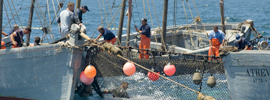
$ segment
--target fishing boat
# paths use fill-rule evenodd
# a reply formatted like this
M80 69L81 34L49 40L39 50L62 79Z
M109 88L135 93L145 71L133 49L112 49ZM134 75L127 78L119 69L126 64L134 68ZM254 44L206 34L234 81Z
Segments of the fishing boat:
M158 27L151 28L151 39L150 48L154 50L160 50L171 51L179 53L196 54L208 54L209 46L209 41L208 36L213 30L213 26L218 26L220 31L221 29L225 34L225 42L226 40L225 46L232 46L236 35L238 34L242 37L246 38L247 41L250 41L251 35L254 30L252 30L253 26L253 20L246 19L246 21L237 23L232 23L226 22L224 18L223 7L223 1L221 0L221 19L222 19L221 23L203 23L199 14L196 18L191 17L193 21L189 24L176 25L175 23L171 26L167 26L166 22L164 22L167 17L167 13L163 13L163 20L162 29L158 24ZM127 26L127 34L122 34L123 21L124 17L122 17L125 10L126 9L122 8L121 16L119 24L119 29L117 37L117 45L127 46L131 46L138 49L140 42L140 34L137 32L130 33L131 26ZM152 18L150 13L150 20L148 24L149 25L154 27ZM130 19L132 14L127 14L128 12L132 12L132 7L127 10L126 15L131 15L127 18ZM164 3L164 12L166 12L166 3ZM174 21L176 21L176 17L174 15ZM103 41L102 37L99 41ZM107 26L109 27L112 25L110 24ZM132 2L128 4L132 5ZM132 23L129 21L128 19L128 23ZM122 2L121 6L122 4L126 2ZM148 7L149 10L149 4Z
M214 60L209 61L205 58L210 57L206 55L196 55L199 54L206 54L209 48L208 41L208 34L215 25L226 28L226 40L229 45L233 43L235 35L239 34L243 37L250 39L250 35L252 31L251 20L247 20L248 23L244 23L208 24L203 24L199 25L195 24L180 25L168 26L164 23L162 31L159 27L152 29L151 46L151 59L146 60L142 60L135 56L131 57L127 55L116 55L102 51L98 46L88 45L85 48L84 41L81 37L84 33L86 28L73 25L69 39L65 42L56 42L44 43L36 47L29 47L11 48L6 45L6 49L0 49L1 74L0 79L0 96L31 99L45 99L52 100L56 99L73 100L76 93L83 97L87 97L92 94L92 87L100 97L109 98L112 96L103 95L101 91L112 89L118 87L123 80L129 82L129 89L127 90L132 98L139 99L196 99L198 95L206 94L218 99L226 99L230 98L228 91L226 91L227 84L224 78L224 69L218 61ZM117 36L118 40L121 36L122 41L119 41L119 46L124 52L135 51L137 55L136 48L140 42L140 38L137 33L130 34L130 25L127 29L129 34ZM92 85L84 85L79 79L80 74L87 64L94 65L97 70L97 75ZM202 76L202 81L206 81L206 77L211 76L215 76L217 81L217 87L213 88L208 88L206 82L195 85L192 81L192 73L200 72ZM137 72L132 76L125 75L122 67L127 61L134 62L137 66L141 66L136 68ZM159 70L160 74L165 79L160 79L154 82L148 79L147 73L152 72L148 69ZM169 62L176 66L177 72L172 76L166 75L162 68ZM155 53L162 55L160 50L162 45L164 50L162 51L168 56L157 56ZM131 13L131 0L129 0L129 10ZM121 44L128 44L125 48L121 48ZM50 31L50 29L43 28L43 32ZM123 0L122 7L123 9L126 0ZM197 18L197 24L201 23L199 18ZM165 3L168 7L168 0L165 0ZM131 51L129 46L135 47ZM123 16L125 10L122 9ZM7 37L4 41L9 41ZM110 47L117 48L115 45ZM220 91L218 92L210 92L212 91ZM132 20L129 17L129 22ZM142 65L147 68L141 67ZM186 83L180 83L184 81Z
M79 37L80 33L84 34L86 28L82 26L76 25L71 27L71 31L73 31L66 42L61 42L41 43L41 46L28 47L25 42L22 47L14 48L10 45L9 36L2 39L6 43L0 47L5 47L5 49L0 49L0 74L0 99L30 99L56 100L72 100L74 97L76 88L79 81L78 77L79 77L81 70L81 66L85 66L83 58L83 54L84 52L83 48L77 46L84 44L84 39ZM38 6L34 9L39 9L38 1L32 0L31 5L29 21L31 27L32 17L33 15L34 5ZM1 0L1 11L3 6L3 0ZM51 30L47 29L46 31L48 32ZM2 27L2 20L0 23ZM9 2L8 0L4 2Z
M255 43L256 43L257 50L245 50L238 52L231 52L222 59L224 63L225 71L229 89L231 94L231 99L236 99L255 100L253 99L266 100L270 98L268 94L270 90L268 87L270 85L269 66L269 62L268 57L270 52L269 51L269 38L254 38L256 39Z

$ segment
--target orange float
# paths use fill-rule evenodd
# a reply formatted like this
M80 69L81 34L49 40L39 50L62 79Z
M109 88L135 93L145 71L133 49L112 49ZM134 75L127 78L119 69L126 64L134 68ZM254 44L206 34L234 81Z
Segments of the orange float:
M89 78L94 78L95 77L97 72L96 71L95 67L90 65L88 65L85 69L84 71L85 75Z
M2 45L1 49L6 49L5 44L5 42L3 41L1 41L1 45Z

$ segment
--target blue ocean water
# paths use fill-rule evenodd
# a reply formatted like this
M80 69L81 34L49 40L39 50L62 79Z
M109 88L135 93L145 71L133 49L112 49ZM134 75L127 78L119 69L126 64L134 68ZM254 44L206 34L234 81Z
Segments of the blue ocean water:
M268 5L270 2L269 0L260 0L260 2L253 0L234 0L224 1L225 7L225 16L228 22L242 22L248 19L254 20L255 28L261 33L265 36L269 36L270 22L268 21L268 17L270 14L270 8ZM118 7L121 3L122 0L81 0L81 4L87 5L90 10L83 15L83 22L87 29L87 35L92 36L98 26L106 15L105 14L105 10L107 15L108 19L105 19L103 26L108 27L106 23L110 23L112 18L116 12ZM153 0L154 6L153 5L152 0L133 0L133 13L131 25L131 32L135 32L134 25L140 26L140 19L144 17L148 18L148 23L151 27L155 27L162 26L163 0ZM4 30L7 33L15 22L21 26L28 26L29 8L31 0L4 0L5 7L3 13L3 27L6 26ZM220 23L220 13L219 0L194 0L196 6L203 22L206 23ZM187 23L183 7L182 0L169 0L167 25L174 25L173 17L175 12L176 24L185 24ZM60 10L66 9L67 2L72 2L76 3L76 0L36 0L42 8L40 9L36 8L37 11L42 11L45 16L47 23L51 21L55 15L54 9L57 10L57 2L64 1L64 7ZM38 15L35 10L33 18L33 22L32 27L36 28L40 28L44 25L44 21L40 13ZM55 39L59 39L60 35L56 21L54 20L51 27L53 35ZM8 7L13 8L11 1L13 2L20 18L22 24L20 24L17 16L14 17L15 21L11 19L11 25L6 25L16 12ZM33 42L35 36L39 36L41 37L43 33L41 29L33 29L31 36L31 42ZM110 28L118 27L119 24L120 10L115 19L112 23ZM187 2L184 0L184 3L189 23L193 22L188 7ZM189 3L193 17L198 15L194 6L192 0L189 0L188 4ZM124 23L124 27L127 28L127 16L125 16ZM115 6L111 9L112 17L109 11L108 2L110 6ZM49 1L49 15L46 5ZM98 33L96 32L92 37L97 37ZM145 4L146 16L145 15L144 8L143 4ZM123 33L124 35L126 32L126 30L124 29ZM114 31L114 33L117 34L117 30ZM102 12L100 15L100 7ZM46 38L44 42L48 42ZM148 7L149 3L150 13ZM59 15L60 11L56 14ZM150 14L152 18L151 22ZM105 6L104 9L103 2ZM153 25L151 24L153 21ZM40 22L39 17L41 20Z
M259 0L261 1L254 0L227 0L224 2L225 6L225 16L228 22L242 22L248 19L253 19L255 27L261 34L265 36L269 36L270 22L268 21L270 14L270 0ZM171 82L160 82L160 84L152 83L149 80L145 79L146 77L138 73L131 77L124 77L121 79L131 82L136 82L133 88L127 91L135 94L130 96L136 99L153 99L158 98L155 96L160 96L159 99L175 99L168 93L164 93L161 89L165 88L170 88L175 92L174 95L178 92L180 96L192 95L196 95L182 88L175 85L171 85ZM83 16L83 22L87 29L87 35L92 36L98 26L106 15L105 14L103 3L104 1L106 13L108 17L108 22L110 22L112 18L110 14L108 5L107 1L109 2L110 6L115 5L111 11L113 16L116 12L118 7L121 3L122 0L81 0L82 4L87 5L90 11L85 13ZM135 32L134 25L140 26L140 19L145 17L148 19L148 22L151 27L155 27L162 26L163 0L153 0L156 13L156 15L153 7L152 0L137 0L133 0L133 14L131 24L131 31ZM9 31L13 24L17 23L21 26L28 26L29 8L31 1L32 0L4 0L4 4L6 8L3 12L3 26L8 26L4 29L5 33ZM220 23L220 13L219 0L194 0L195 3L202 20L205 23ZM175 12L176 19L175 24L185 24L187 23L183 7L182 0L169 0L168 15L167 25L173 25L174 23L173 17ZM47 23L51 21L55 15L54 6L57 11L57 0L48 0L49 4L49 9L50 15L46 9L47 0L36 0L40 5L42 9L35 9L40 11L42 10L45 16ZM44 20L40 20L42 14L37 14L35 11L33 18L33 22L32 27L36 28L31 32L31 41L33 43L34 37L38 36L42 37L42 30L36 29L44 26ZM214 95L224 95L227 93L216 92L220 89L224 89L226 90L225 86L217 85L221 88L215 88L211 90L208 87L204 92ZM11 25L7 25L7 24L12 17L15 12L14 10L10 10L9 5L12 7L11 1L13 2L20 18L22 24L20 24L17 16L14 17L17 21L11 20ZM56 21L54 20L51 27L53 35L55 39L59 39L60 35ZM139 90L142 89L134 87L145 86L149 87L151 91L146 91L152 93L151 96L143 96L147 92ZM114 23L116 28L118 28L119 22L120 13L116 15L115 21L112 21L112 24L110 28L114 28ZM187 2L184 0L185 7L187 14L188 18L188 22L191 23L192 21L191 15L188 8ZM191 8L192 14L194 16L198 16L193 4L192 0L189 0L189 4ZM101 84L108 88L102 88L103 90L115 88L116 84L109 85L113 83ZM191 80L191 76L187 76L189 77L182 79L178 80L177 76L175 79L179 82ZM65 0L64 5L62 9L66 9L66 5L68 2L72 2L76 3L76 0ZM93 97L85 98L86 99L101 99L96 93ZM125 16L124 28L128 27L127 26L127 16ZM225 76L218 81L222 82L226 82ZM107 21L105 18L103 26L107 28ZM146 16L144 12L143 1L145 5L146 11ZM105 95L106 98L111 99L111 95ZM96 32L92 37L97 37L98 33ZM184 100L189 99L194 100L194 98L183 98ZM149 5L150 11L149 13L147 1L148 1ZM229 99L229 97L224 96L227 98L218 98L221 99ZM112 31L117 35L117 30ZM123 30L123 34L125 34L127 30ZM100 7L102 12L100 15ZM44 42L48 42L45 38ZM190 87L194 87L193 85L189 85ZM154 91L156 87L158 91ZM60 11L56 14L59 15ZM151 16L153 20L151 22ZM159 87L164 87L162 88L158 88ZM180 76L183 78L184 76Z

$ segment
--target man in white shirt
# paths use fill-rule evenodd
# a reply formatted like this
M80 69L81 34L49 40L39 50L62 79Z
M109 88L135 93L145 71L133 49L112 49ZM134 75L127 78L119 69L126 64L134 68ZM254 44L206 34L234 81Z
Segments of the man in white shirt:
M57 23L61 26L61 30L60 30L61 32L60 33L62 38L66 36L69 32L69 26L68 28L70 21L72 13L73 15L74 5L76 5L72 2L69 2L67 6L67 9L62 11L61 12L57 20Z

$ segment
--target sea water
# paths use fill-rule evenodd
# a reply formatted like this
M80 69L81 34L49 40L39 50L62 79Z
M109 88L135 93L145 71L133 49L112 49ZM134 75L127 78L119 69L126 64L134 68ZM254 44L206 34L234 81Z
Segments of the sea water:
M255 28L264 36L269 36L270 22L268 21L270 14L270 1L268 0L248 0L250 1L242 0L231 0L227 1L224 1L224 14L227 22L243 22L247 19L253 20ZM152 0L138 0L132 0L133 7L133 11L131 25L131 32L135 32L134 25L140 26L141 24L140 20L144 17L148 19L148 24L153 28L157 27L162 26L162 20L163 8L164 0L154 0L155 11L153 7ZM107 28L107 21L109 24L112 19L107 1L107 0L103 0L105 5L105 9L104 8L102 0L81 0L81 5L87 5L90 11L83 14L83 23L87 29L87 35L90 36L97 37L99 33L95 32L98 26L102 21L105 16L105 11L108 18L104 20L102 25ZM4 9L3 14L3 27L6 26L4 30L7 34L15 22L21 26L28 26L28 19L29 15L31 0L13 0L16 9L20 18L21 24L20 23L17 16L14 17L17 21L11 20L10 25L8 23L9 21L7 17L12 18L12 14L6 1L3 2L6 6L7 13ZM203 23L220 23L220 13L219 0L194 0L195 4L197 8ZM183 7L182 0L169 0L168 7L167 26L174 25L174 13L175 11L176 24L187 24L185 13ZM58 9L57 5L57 1L64 1L64 5L61 10L67 9L67 3L70 2L76 3L76 0L48 0L49 4L47 7L47 0L36 0L36 2L39 2L47 23L51 22L55 16L55 12L54 11ZM34 37L38 36L43 37L41 28L45 24L42 19L40 23L39 17L41 19L40 13L38 18L36 11L34 12L32 24L33 30L31 34L31 39L30 43L34 41ZM54 20L51 27L53 35L55 40L61 38L56 20ZM113 17L118 7L121 4L122 0L108 0L110 6L114 6L111 11ZM115 19L111 24L110 28L114 28L118 29L119 23L120 14L117 14ZM193 17L198 16L197 12L193 4L192 0L189 0L188 4L189 3ZM186 2L184 2L188 21L188 23L192 23L192 19ZM127 16L125 16L124 23L123 28L124 26L123 34L125 34L127 26ZM148 9L147 2L148 1L149 5L150 13ZM114 34L117 34L117 30L113 30ZM144 1L145 5L145 13L144 10L143 1ZM100 9L101 8L102 17L101 19ZM50 14L51 15L47 14L49 9ZM44 43L48 42L46 38ZM56 14L59 16L60 11ZM11 11L15 14L14 10ZM50 38L48 33L47 37ZM10 0L9 2L12 8Z

